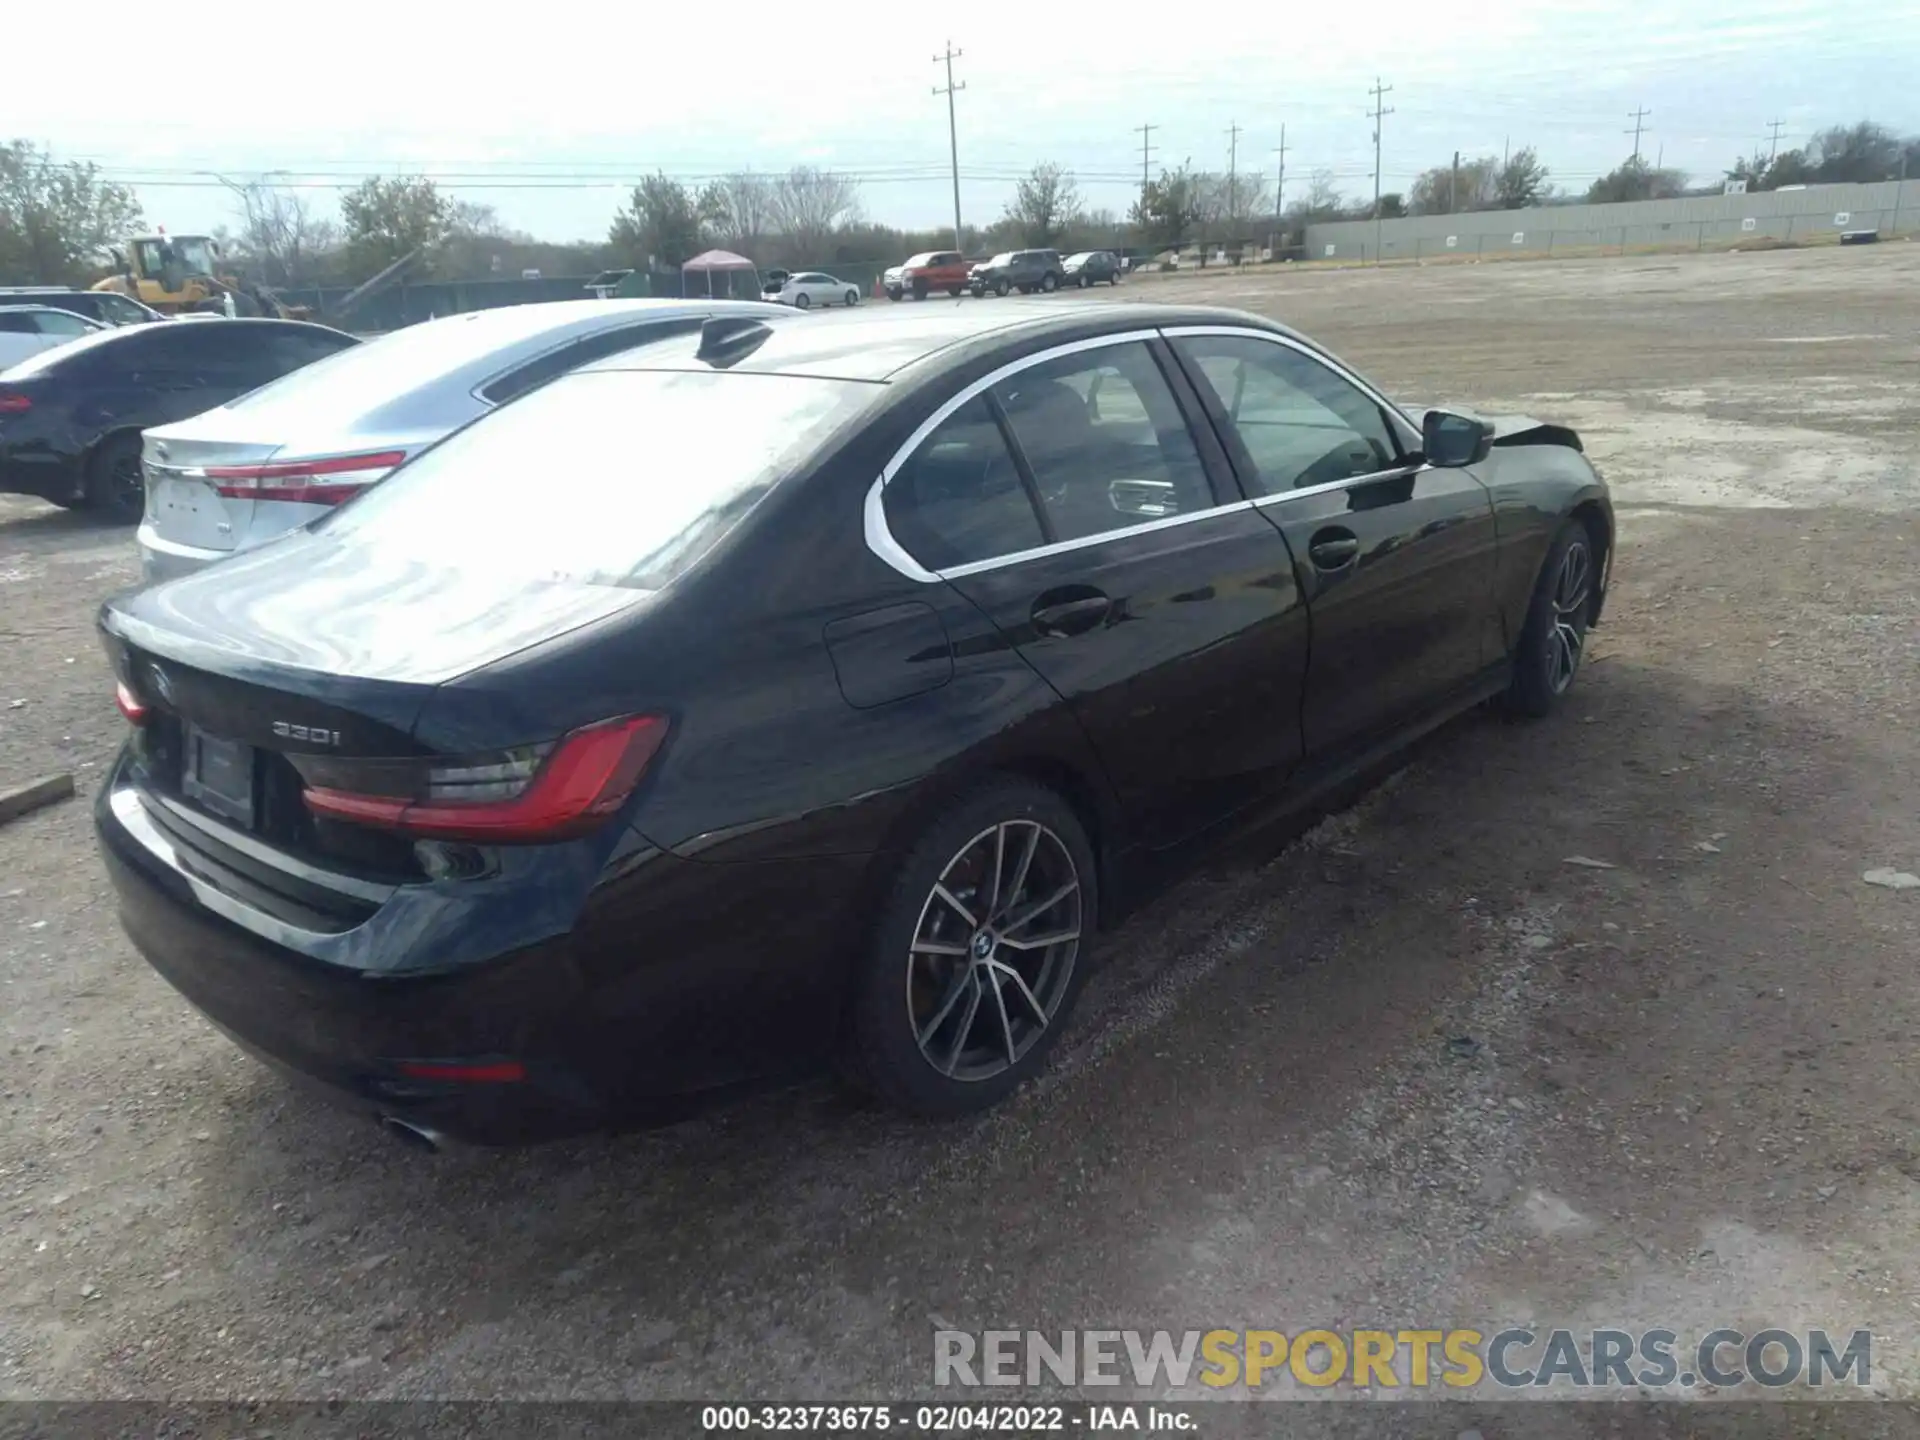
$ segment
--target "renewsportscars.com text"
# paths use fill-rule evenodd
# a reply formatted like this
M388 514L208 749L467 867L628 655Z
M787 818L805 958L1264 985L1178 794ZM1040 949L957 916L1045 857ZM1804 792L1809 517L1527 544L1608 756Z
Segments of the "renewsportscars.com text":
M1435 1328L1399 1329L1215 1330L935 1331L933 1380L937 1386L1092 1386L1262 1388L1289 1386L1385 1389L1471 1388L1487 1382L1502 1388L1632 1388L1655 1389L1870 1385L1872 1332L1717 1329L1688 1338L1673 1330L1507 1328L1492 1332Z

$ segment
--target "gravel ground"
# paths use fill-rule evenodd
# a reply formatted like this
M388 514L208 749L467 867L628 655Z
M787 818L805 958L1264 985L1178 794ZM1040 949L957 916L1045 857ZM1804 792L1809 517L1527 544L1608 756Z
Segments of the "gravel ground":
M503 1154L419 1155L285 1087L222 1040L141 963L121 935L78 800L0 827L0 1398L870 1398L928 1394L934 1328L1504 1325L1873 1328L1875 1390L1918 1395L1920 894L1863 884L1869 869L1920 870L1920 609L1913 558L1920 525L1920 253L1894 244L1870 250L1141 280L1114 299L1187 297L1256 309L1300 325L1408 399L1466 398L1576 423L1617 490L1622 536L1614 599L1571 707L1552 723L1518 726L1478 713L1440 731L1370 795L1293 843L1223 858L1114 933L1051 1071L998 1113L962 1125L909 1125L855 1106L824 1085L768 1096L666 1131ZM20 500L0 499L0 785L69 767L89 793L120 731L90 623L99 598L135 576L129 536ZM1477 1410L1485 1436L1611 1433L1592 1407Z

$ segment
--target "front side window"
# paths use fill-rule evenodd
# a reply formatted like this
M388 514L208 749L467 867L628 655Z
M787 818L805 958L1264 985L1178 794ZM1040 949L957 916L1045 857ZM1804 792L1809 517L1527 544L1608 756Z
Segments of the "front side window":
M1174 341L1184 359L1213 393L1253 464L1255 490L1266 496L1391 469L1401 459L1399 447L1379 405L1346 379L1318 361L1286 345L1246 336L1189 336Z

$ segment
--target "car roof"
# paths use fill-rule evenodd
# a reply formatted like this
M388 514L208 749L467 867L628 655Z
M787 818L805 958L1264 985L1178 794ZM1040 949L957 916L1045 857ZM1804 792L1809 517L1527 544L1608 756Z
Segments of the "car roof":
M743 373L790 374L881 383L942 353L981 340L1043 339L1051 334L1095 335L1186 324L1234 324L1294 335L1271 320L1223 308L1057 300L982 302L973 301L923 302L907 308L853 309L830 315L783 314L767 318L768 338L727 368ZM692 369L699 337L684 336L645 345L585 366L584 370Z
M787 316L789 308L765 302L717 300L648 299L541 302L462 313L392 331L329 356L212 410L166 428L175 438L277 439L292 453L321 453L356 436L406 437L442 433L476 416L487 407L474 393L503 373L564 346L640 320L696 315Z
M15 312L34 312L67 314L71 313L49 305L33 303L0 303L0 311ZM77 320L86 318L74 316Z

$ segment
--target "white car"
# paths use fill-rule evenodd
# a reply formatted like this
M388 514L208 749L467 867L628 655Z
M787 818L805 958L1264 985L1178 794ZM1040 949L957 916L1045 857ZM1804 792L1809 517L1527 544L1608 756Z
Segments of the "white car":
M803 310L816 305L827 306L842 304L850 307L859 304L860 292L856 285L819 272L799 272L788 277L776 292L767 297Z
M107 327L67 311L43 305L25 304L21 305L0 305L0 370L4 370L30 356Z

